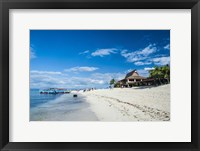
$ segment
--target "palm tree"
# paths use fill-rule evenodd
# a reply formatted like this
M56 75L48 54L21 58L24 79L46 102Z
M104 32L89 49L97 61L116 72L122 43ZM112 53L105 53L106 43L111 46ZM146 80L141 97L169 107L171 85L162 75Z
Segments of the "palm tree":
M160 84L162 84L161 79L163 77L163 73L162 72L161 67L155 67L156 78L158 79Z
M163 74L163 78L166 79L167 79L168 84L170 81L170 69L169 65L167 65L162 67L161 66L161 70Z
M160 84L162 84L161 79L167 79L167 80L169 84L170 78L170 68L167 64L166 66L160 67L155 66L154 69L149 71L149 77L153 78L157 80L158 79Z
M111 79L110 82L110 86L115 84L115 79Z

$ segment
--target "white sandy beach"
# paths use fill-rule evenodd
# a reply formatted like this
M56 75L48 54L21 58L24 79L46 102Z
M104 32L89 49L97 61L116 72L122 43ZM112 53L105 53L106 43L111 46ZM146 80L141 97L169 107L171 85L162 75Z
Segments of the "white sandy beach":
M143 87L125 88L103 89L84 92L77 92L79 98L73 98L71 94L67 94L63 95L58 99L44 104L36 108L31 109L30 116L30 121L170 121L170 84L166 85L155 87ZM71 103L66 101L70 99Z
M89 92L85 92L83 95L85 96L87 101L90 105L92 110L96 115L100 121L170 121L170 84L161 86L145 88L146 87L123 88L117 88L109 90L97 90Z

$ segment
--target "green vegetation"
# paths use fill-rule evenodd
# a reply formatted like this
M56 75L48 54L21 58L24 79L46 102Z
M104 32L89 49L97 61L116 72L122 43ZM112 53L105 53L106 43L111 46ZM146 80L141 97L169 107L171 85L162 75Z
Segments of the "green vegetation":
M120 83L116 82L114 85L115 88L119 88L120 87Z
M166 66L159 67L155 66L157 67L154 67L154 69L149 71L149 78L154 78L154 79L159 81L160 84L162 84L163 79L166 79L168 84L170 81L170 69L169 65L164 65Z
M115 83L115 79L111 79L113 80L110 80L110 85L114 85Z

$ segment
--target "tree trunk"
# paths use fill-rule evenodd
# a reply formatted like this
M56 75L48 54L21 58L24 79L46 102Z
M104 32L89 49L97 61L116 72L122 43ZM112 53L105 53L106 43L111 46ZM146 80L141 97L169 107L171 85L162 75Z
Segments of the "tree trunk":
M160 85L162 85L162 83L160 79L161 78L158 78L159 80Z
M169 78L167 78L168 84L170 83Z

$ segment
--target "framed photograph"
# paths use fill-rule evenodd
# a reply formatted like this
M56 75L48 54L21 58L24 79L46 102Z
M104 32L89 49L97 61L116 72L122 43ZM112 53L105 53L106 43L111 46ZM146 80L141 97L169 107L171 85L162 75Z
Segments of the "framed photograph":
M199 84L199 15L200 4L198 0L164 1L129 0L125 1L118 0L112 1L77 1L73 2L68 0L61 1L51 0L1 0L0 7L1 12L0 31L1 35L0 60L0 78L1 134L1 150L108 150L166 150L200 150L199 141L200 134L199 125L199 98L198 94Z

